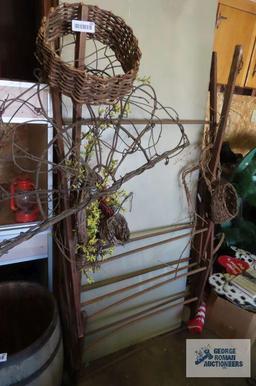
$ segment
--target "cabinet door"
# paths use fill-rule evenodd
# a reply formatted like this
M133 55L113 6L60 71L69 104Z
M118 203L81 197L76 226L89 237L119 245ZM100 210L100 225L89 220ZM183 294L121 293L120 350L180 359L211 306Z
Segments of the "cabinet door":
M250 63L248 72L245 86L247 87L254 88L255 90L256 86L256 40L255 40L253 52L251 57L251 61Z
M237 79L236 85L242 87L245 85L246 77L249 65L254 42L254 38L256 21L256 15L221 4L219 6L216 22L214 49L218 55L218 72L217 81L221 84L227 84L229 72L235 45L240 44L243 48L243 60Z

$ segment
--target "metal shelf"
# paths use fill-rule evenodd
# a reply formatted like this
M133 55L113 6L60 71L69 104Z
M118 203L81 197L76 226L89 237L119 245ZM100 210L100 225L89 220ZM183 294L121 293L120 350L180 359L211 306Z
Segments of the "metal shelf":
M8 265L20 263L31 261L39 260L43 260L48 259L48 255L44 256L36 256L21 258L22 259L16 258L18 259L10 258L4 258L0 259L0 267L6 265Z

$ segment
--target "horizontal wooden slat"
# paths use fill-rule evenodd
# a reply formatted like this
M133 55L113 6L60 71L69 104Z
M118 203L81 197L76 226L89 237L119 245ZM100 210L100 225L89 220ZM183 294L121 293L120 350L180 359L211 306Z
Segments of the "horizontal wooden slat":
M145 314L134 319L130 320L113 330L109 333L96 339L89 344L85 345L85 349L86 351L91 350L93 346L97 345L99 343L103 340L110 337L110 336L123 329L135 323L153 316L168 310L169 309L173 307L175 307L179 305L184 305L192 303L197 301L199 299L196 297L195 297L188 299L179 301L174 304L171 304L161 308Z
M180 275L176 276L175 277L161 282L137 292L134 294L128 296L108 305L96 311L92 314L88 316L88 319L92 319L101 314L103 314L107 311L116 306L124 303L129 301L150 291L154 290L163 286L164 285L169 284L175 281L204 271L208 267L200 267Z
M95 124L95 122L100 123L118 124L125 125L135 124L140 125L154 124L157 125L161 124L164 125L180 124L185 125L194 125L207 124L210 122L205 120L199 119L182 119L178 120L166 119L158 119L160 120L152 119L153 120L145 119L138 119L134 118L126 119L115 120L115 119L112 120L108 119L96 118L94 119L85 119L81 120L81 124L86 125ZM64 122L67 126L72 124L71 120L65 118Z
M187 229L191 229L193 227L193 223L185 223L183 224L178 224L160 228L152 229L144 231L135 232L131 234L130 239L125 244L145 239L162 235L173 232L176 232Z
M118 325L138 317L139 316L144 315L149 312L161 307L164 305L168 304L185 297L189 295L187 291L184 291L177 293L164 299L157 300L157 305L155 300L152 303L156 304L135 314L129 316L120 320L115 321L109 324L105 325L93 330L90 330L86 332L86 336L92 335L107 329L112 328Z
M112 256L106 259L101 261L101 265L102 264L108 263L127 256L133 254L141 252L148 249L154 248L158 246L173 242L179 240L183 238L189 237L193 234L190 232L191 233L187 233L164 240L141 247L131 250L127 251L123 253ZM196 234L202 233L208 230L207 228L204 228L193 233Z
M81 292L85 292L86 291L91 290L116 283L122 281L138 276L168 267L170 267L176 264L180 264L189 261L189 258L184 258L172 261L171 261L150 267L142 269L132 272L126 274L120 275L102 280L101 281L90 284L86 284L82 286L81 291Z
M116 295L121 293L135 288L139 286L142 286L156 280L158 280L164 277L175 274L179 272L193 267L198 264L196 262L191 264L180 267L179 266L175 269L167 272L165 272L159 275L154 276L130 285L124 286L126 287L121 288L108 292L104 294L81 303L82 308L83 307L87 305L91 304L104 300L105 298L109 298Z

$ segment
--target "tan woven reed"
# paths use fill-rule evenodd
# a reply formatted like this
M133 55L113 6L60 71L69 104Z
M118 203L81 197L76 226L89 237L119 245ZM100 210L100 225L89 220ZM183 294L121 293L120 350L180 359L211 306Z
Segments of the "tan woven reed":
M72 19L80 19L81 2L72 4L62 4L54 9L49 13L48 17L43 19L37 38L37 57L46 75L48 84L53 87L57 87L63 94L68 96L78 103L99 104L104 103L111 104L130 92L135 78L138 71L141 55L137 40L133 33L132 29L126 25L123 19L108 11L100 9L96 6L88 5L88 21L95 22L95 34L87 34L87 39L95 39L106 45L114 51L116 58L121 64L124 74L111 77L104 77L91 74L86 69L81 70L64 63L54 48L54 43L59 38L65 35L72 34Z
M220 182L215 188L212 196L211 209L211 215L213 222L217 224L221 224L234 218L238 213L238 197L235 189L233 185L227 182Z

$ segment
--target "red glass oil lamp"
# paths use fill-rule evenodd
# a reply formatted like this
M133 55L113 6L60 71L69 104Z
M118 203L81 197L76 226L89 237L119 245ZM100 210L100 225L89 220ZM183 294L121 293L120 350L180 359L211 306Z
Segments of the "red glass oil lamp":
M32 222L38 220L39 210L36 200L36 195L32 193L35 189L35 185L29 178L25 177L17 177L11 185L10 189L11 195L10 206L11 210L15 212L16 222L21 223Z

